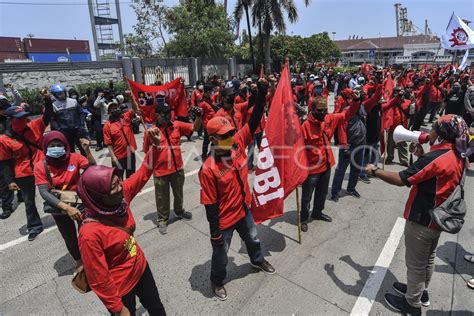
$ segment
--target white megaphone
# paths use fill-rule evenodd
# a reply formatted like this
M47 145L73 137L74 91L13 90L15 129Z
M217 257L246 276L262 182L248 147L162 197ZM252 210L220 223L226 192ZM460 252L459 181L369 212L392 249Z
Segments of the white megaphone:
M416 131L412 131L408 130L401 125L398 125L395 129L393 133L393 139L395 143L404 142L412 142L421 144L428 143L429 141L429 134L424 132Z

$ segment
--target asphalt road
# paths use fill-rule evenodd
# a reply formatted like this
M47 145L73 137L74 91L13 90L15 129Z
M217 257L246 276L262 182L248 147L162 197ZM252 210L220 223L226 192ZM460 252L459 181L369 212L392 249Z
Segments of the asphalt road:
M295 193L286 199L284 216L258 226L258 232L266 258L275 266L277 273L271 276L259 273L250 266L245 247L236 233L230 250L227 281L228 301L222 302L213 298L209 281L211 250L208 225L204 209L199 202L199 183L197 174L200 164L192 159L200 153L201 140L197 139L190 142L183 140L182 148L187 176L185 184L185 208L193 213L193 220L188 222L171 220L167 235L161 236L156 227L157 219L152 180L131 205L137 224L136 236L147 257L165 307L169 315L211 314L306 315L341 315L352 314L388 315L395 314L383 303L383 294L391 291L391 284L396 280L406 282L402 229L405 221L400 220L409 189L391 186L379 180L372 180L371 184L359 183L357 187L362 196L360 200L346 195L337 202L327 201L326 212L333 217L333 223L311 222L307 233L303 233L302 244L298 243ZM33 242L26 241L24 204L21 204L13 215L7 220L0 221L0 315L106 315L107 311L93 292L83 295L73 290L70 284L75 261L67 254L65 245L50 216L40 211L46 230ZM474 266L462 260L465 253L474 253L474 216L468 212L464 229L457 235L442 234L439 244L435 272L430 289L431 308L423 310L428 315L473 315L474 307L473 291L466 287L466 282L474 275ZM474 208L474 171L468 174L466 185L466 197L469 211ZM42 204L41 197L37 193L37 203L39 210ZM393 165L388 170L401 170L401 166ZM103 163L110 164L110 158L102 157ZM145 313L141 307L138 314Z

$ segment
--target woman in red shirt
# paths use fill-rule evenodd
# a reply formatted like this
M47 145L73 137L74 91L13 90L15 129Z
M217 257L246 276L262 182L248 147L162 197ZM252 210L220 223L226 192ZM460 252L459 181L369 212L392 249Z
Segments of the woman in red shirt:
M46 158L39 161L35 164L34 169L35 183L42 197L46 203L58 209L58 213L53 215L56 224L66 244L67 249L76 262L78 267L82 264L78 246L77 232L74 220L80 220L80 211L76 208L62 202L50 192L53 189L71 191L75 191L79 180L81 170L85 169L90 165L95 165L95 160L89 149L89 141L85 139L81 139L81 144L84 150L88 154L87 159L81 155L76 153L70 153L70 146L65 136L60 131L51 131L44 136L43 143L43 152Z
M151 146L140 168L129 178L121 182L117 169L104 166L93 166L87 169L80 178L77 190L85 208L85 217L79 233L79 247L86 275L89 285L110 312L116 315L135 315L135 296L139 297L141 303L150 315L166 315L165 310L161 302L156 284L142 249L138 245L133 235L136 223L129 206L132 200L148 181L153 171L152 164L152 158L158 154L155 146ZM149 131L150 137L154 143L159 143L158 129Z

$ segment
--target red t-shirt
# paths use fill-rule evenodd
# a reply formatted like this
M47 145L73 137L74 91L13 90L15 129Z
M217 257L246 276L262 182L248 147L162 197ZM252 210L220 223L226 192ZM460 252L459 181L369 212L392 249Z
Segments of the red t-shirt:
M212 106L207 102L203 100L203 101L199 103L199 107L202 111L202 124L205 129L207 125L207 124L210 119L214 117L215 113L215 112Z
M23 135L26 140L39 147L30 146L32 153L31 157L27 146L22 142L6 135L0 135L0 161L9 160L14 159L14 166L15 178L20 178L29 176L33 176L34 172L33 173L34 164L45 157L41 149L43 138L43 134L46 128L43 121L42 117L32 121L27 124L27 128Z
M307 119L302 125L303 136L305 143L309 169L309 174L316 174L324 172L335 165L335 161L333 152L330 146L330 142L334 134L337 127L343 125L346 117L346 112L343 113L327 114L324 122L320 123L310 114Z
M104 138L104 142L106 146L112 145L114 154L118 159L122 159L127 157L129 152L132 153L136 152L137 147L131 124L133 114L133 110L128 110L120 121L110 122L112 121L107 121L104 126L103 131Z
M190 99L191 106L193 106L193 107L198 105L202 98L202 93L198 90L196 89L192 91Z
M57 168L51 165L48 165L48 169L51 175L51 178L55 189L72 191L76 190L77 184L79 180L80 176L80 170L86 168L89 163L87 159L81 155L76 153L71 153L68 164L62 168ZM36 163L34 167L35 184L38 185L44 184L48 184L49 188L53 189L50 184L46 175L44 164L44 159Z
M220 117L224 117L232 124L234 128L239 129L244 125L246 121L245 117L247 109L248 102L243 102L245 103L239 103L234 105L234 111L231 110L227 110L223 108L219 109L216 113L215 116Z
M86 220L80 228L78 239L81 256L89 285L107 308L114 313L120 312L123 306L121 298L132 290L139 281L145 270L147 261L142 250L136 242L134 237L117 228ZM150 151L138 171L122 182L124 197L128 205L147 182L153 170L147 168L149 159L154 153ZM125 227L135 229L135 220L129 207Z
M245 211L243 205L244 201L247 206L250 210L251 200L250 189L248 183L248 171L246 149L252 140L252 136L249 128L247 123L233 138L234 147L231 153L231 159L227 160L222 159L217 162L213 156L209 156L203 165L199 173L199 177L201 186L201 204L206 205L218 204L219 226L221 230L227 229L236 223L245 216ZM241 186L238 179L237 172L244 186L245 200L242 194Z
M181 151L181 137L191 135L193 131L193 124L179 121L174 121L170 127L164 128L160 127L160 145L157 149L157 155L153 157L154 175L156 177L160 177L168 175L183 169L183 163ZM146 153L152 144L147 134L145 134L143 148ZM167 142L166 133L168 133L170 143ZM171 145L173 151L169 150ZM174 160L173 157L172 151L174 154Z

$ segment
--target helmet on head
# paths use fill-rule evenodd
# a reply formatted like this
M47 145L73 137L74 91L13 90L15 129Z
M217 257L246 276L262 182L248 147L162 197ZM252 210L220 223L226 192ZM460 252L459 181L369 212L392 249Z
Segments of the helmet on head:
M365 78L363 77L359 77L357 80L357 81L359 85L363 85L365 82Z
M64 86L59 84L55 84L51 86L50 91L53 96L57 99L60 100L65 100L66 98L66 90Z
M124 96L120 94L121 95L117 95L116 98L117 102L120 104L124 102Z

